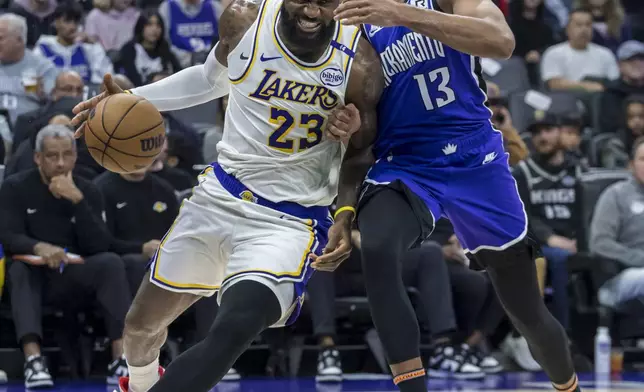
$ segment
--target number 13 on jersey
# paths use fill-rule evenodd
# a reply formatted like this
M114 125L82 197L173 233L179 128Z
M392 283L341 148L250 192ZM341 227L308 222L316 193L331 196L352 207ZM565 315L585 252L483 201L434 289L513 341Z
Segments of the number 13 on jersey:
M429 72L427 75L423 74L418 74L413 77L417 82L424 105L427 111L443 107L455 101L456 98L453 90L448 85L450 81L450 75L448 67L442 67ZM438 84L436 88L439 94L433 98L430 94L429 89L429 84L433 85Z
M288 153L300 152L318 145L322 139L322 131L325 120L323 116L317 113L301 113L297 127L307 129L307 137L293 138L288 138L289 133L295 128L295 117L287 110L271 106L269 122L278 126L268 137L268 146L283 152Z

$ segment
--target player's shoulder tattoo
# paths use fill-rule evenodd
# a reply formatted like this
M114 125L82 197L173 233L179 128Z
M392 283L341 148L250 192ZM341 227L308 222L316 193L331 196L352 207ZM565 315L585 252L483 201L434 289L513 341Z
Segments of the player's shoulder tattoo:
M357 82L353 87L359 89L362 93L363 99L368 102L378 102L384 88L384 78L382 71L380 59L377 53L370 43L362 36L358 44L352 70L352 77Z
M219 31L221 44L226 45L227 49L231 50L235 48L248 29L256 19L263 0L233 0L229 6L223 12L219 22Z

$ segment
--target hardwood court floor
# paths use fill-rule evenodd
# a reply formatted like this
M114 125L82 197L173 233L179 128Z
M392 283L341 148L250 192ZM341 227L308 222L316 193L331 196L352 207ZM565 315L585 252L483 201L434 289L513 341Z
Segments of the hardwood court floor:
M316 384L314 380L309 378L297 379L245 379L239 382L223 383L216 387L212 392L388 392L398 391L389 379L381 375L347 375L346 380L341 384ZM543 374L512 373L495 376L491 376L482 381L454 381L430 380L427 385L431 391L458 392L538 392L553 390ZM609 386L605 387L597 384L590 375L584 375L580 377L583 392L644 392L644 373L640 374L626 374L614 378ZM56 392L113 392L115 388L97 382L93 383L74 383L58 382L56 388L47 391ZM0 392L21 392L26 391L21 383L13 383L0 386Z

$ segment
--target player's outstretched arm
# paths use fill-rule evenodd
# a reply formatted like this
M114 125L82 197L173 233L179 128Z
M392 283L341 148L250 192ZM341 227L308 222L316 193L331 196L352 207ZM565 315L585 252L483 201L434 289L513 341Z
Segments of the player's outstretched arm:
M315 269L326 271L332 271L343 261L348 257L351 251L351 223L354 217L359 191L368 170L374 161L371 148L377 133L377 108L384 86L384 81L379 58L375 51L365 39L361 39L352 68L346 98L347 103L352 104L356 108L346 110L343 116L339 116L336 124L339 128L350 129L359 124L359 131L353 134L349 141L340 172L338 196L336 204L338 208L335 217L336 221L329 232L329 241L323 255L316 259L312 265Z
M229 91L229 83L227 65L228 53L234 49L257 16L260 0L234 0L226 9L221 17L219 25L220 42L210 52L204 64L192 66L155 83L133 89L129 92L149 100L160 111L178 110L202 104L226 95ZM96 106L100 101L110 95L123 92L113 81L110 75L106 75L104 81L105 91L99 95L77 105L73 110L76 115L72 121L73 126L80 126L87 118L90 110ZM81 136L83 127L77 130L76 137Z
M405 26L416 32L441 42L456 50L476 56L494 58L509 58L512 54L515 44L514 36L502 13L492 0L437 0L444 12L419 8L397 0L345 0L336 10L336 18L347 24L357 24L366 23L381 26Z

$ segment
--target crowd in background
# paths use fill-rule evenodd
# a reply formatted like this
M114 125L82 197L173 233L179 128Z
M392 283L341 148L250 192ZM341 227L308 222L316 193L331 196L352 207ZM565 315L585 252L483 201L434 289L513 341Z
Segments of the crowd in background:
M43 354L43 308L51 306L71 315L92 307L100 309L112 356L106 374L110 383L126 368L122 353L121 335L126 312L150 259L176 216L181 199L188 196L205 164L217 160L216 145L221 137L226 98L195 108L164 114L168 141L161 155L147 171L121 175L104 171L90 156L82 140L74 141L70 127L71 109L80 101L99 92L103 75L111 72L124 90L159 80L203 60L218 38L218 19L229 0L87 0L0 0L0 164L4 163L0 193L0 241L7 256L3 304L10 305L17 341L25 356L25 381L28 387L50 386L54 383ZM535 258L543 291L550 290L551 311L566 328L570 329L569 262L583 250L618 263L619 267L601 288L600 304L613 306L644 298L644 11L644 3L638 0L497 0L517 39L512 60L481 59L494 126L502 132L535 240L542 246L543 256ZM468 354L456 373L466 379L503 369L487 341L505 317L485 273L473 271L448 221L443 220L430 240L408 254L403 279L419 299L418 316L432 342L445 342ZM337 346L335 299L339 296L364 295L357 253L335 274L317 273L310 283L308 297L314 334L319 346L317 373L319 380L334 380L342 376L342 362ZM578 208L580 178L601 168L624 172L623 180L611 185L599 198L591 221L585 222ZM512 330L500 346L524 370L539 370L523 338ZM192 341L205 335L216 313L216 301L199 300L190 316L196 319ZM579 242L581 229L590 239L585 250ZM74 264L74 254L84 258L85 264ZM355 247L360 248L358 232L354 235ZM25 255L41 256L37 263ZM228 377L239 377L233 368Z

